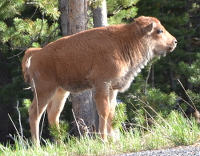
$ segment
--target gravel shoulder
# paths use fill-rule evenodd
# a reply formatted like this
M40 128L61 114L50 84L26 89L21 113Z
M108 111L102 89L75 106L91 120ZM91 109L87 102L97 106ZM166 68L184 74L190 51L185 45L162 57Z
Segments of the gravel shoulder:
M195 144L197 145L186 146L182 146L171 148L155 150L144 151L132 153L120 155L121 156L200 156L200 144Z

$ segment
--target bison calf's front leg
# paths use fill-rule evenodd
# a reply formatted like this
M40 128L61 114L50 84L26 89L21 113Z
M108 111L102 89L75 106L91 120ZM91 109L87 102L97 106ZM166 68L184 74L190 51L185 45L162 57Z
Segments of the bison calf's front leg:
M107 141L107 137L109 131L110 133L112 129L112 117L108 115L110 115L110 104L109 93L108 89L104 89L100 88L102 89L97 89L95 93L95 99L96 103L99 116L99 131L103 140L106 141Z
M117 104L116 98L117 96L118 90L110 90L109 98L110 104L109 102L110 106L110 109L108 119L108 123L111 123L107 125L107 129L108 133L111 137L114 137L115 135L113 129L112 124L115 114L115 108Z

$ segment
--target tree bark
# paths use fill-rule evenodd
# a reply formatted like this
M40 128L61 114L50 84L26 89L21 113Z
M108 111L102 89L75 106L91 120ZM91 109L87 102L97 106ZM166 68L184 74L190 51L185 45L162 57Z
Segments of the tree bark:
M91 88L90 90L86 90L86 91L75 94L72 94L72 107L74 112L75 118L76 119L74 123L74 129L73 133L75 136L79 136L85 134L91 135L93 133L98 131L98 126L99 120L95 102L93 100L93 92Z
M92 10L93 14L93 19L94 27L100 27L109 25L107 23L107 13L106 0L103 0L98 3L100 4L96 4L94 1L93 4Z
M79 136L83 134L98 131L98 114L96 109L96 105L93 100L92 95L92 90L86 90L86 91L78 93L79 94L72 94L72 107L74 114L75 120L73 129L73 133L75 136ZM87 0L60 0L61 20L61 24L62 34L63 36L70 35L86 30L87 22Z
M67 18L68 20L68 0L59 0L59 7L61 15L60 16L61 22L61 26L62 36L67 36L68 34L67 33L68 29L67 25L68 21Z
M71 35L79 32L82 31L86 30L87 20L87 0L68 0L68 12L67 27L68 25L67 31L67 35Z

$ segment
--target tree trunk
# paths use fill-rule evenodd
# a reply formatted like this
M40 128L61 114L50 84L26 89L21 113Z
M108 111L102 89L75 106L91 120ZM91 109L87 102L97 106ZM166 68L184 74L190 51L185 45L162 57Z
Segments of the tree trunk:
M79 136L85 134L91 134L98 131L98 126L99 120L95 102L93 100L93 93L92 89L75 94L72 94L72 106L74 113L75 119L76 119L74 123L73 133L75 136Z
M191 54L192 52L191 40L191 36L189 33L186 37L185 35L185 39L187 42L185 49L187 53ZM186 1L187 3L186 8L185 8L187 13L190 15L191 15L190 10L192 9L192 5L193 5L192 1ZM188 77L187 80L187 89L188 89L192 90L193 86L194 85L190 82L189 81ZM189 31L191 31L191 24L192 26L191 21L191 17L188 23L187 22L186 29ZM192 62L192 58L191 55L188 55L187 62L190 66Z
M92 13L93 11L93 19L94 27L100 27L109 25L107 23L107 11L106 4L106 0L102 0L102 1L93 2ZM100 4L97 4L98 3Z
M61 21L61 26L62 36L67 36L68 34L67 33L68 29L67 25L68 21L67 18L68 20L68 0L59 0L59 8L61 13L60 17Z
M86 30L87 20L87 0L68 0L68 15L67 22L68 26L67 31L67 35L71 35L82 31Z
M74 135L77 136L87 133L90 133L98 130L98 115L95 104L92 97L92 90L86 90L86 91L78 93L79 94L72 94L72 108L74 113L75 119L73 130ZM61 23L62 33L63 36L70 35L86 30L87 20L87 0L60 0L61 19Z

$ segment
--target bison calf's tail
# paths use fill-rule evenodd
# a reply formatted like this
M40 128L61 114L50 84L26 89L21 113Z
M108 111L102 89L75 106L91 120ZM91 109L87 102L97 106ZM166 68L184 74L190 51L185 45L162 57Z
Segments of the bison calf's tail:
M29 68L31 64L31 59L36 52L42 48L28 48L30 49L26 50L25 54L22 60L22 70L25 82L30 84L31 82L29 70Z

